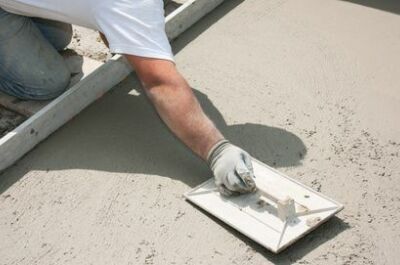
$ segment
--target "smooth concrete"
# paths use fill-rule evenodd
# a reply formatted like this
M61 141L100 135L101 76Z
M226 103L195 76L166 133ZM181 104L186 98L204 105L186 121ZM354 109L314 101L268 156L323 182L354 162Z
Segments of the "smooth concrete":
M396 4L379 4L386 1L368 1L368 6L354 1L325 0L284 1L230 0L174 42L177 65L192 85L203 106L227 137L262 161L343 203L346 208L339 215L279 255L274 255L185 201L181 194L212 176L205 165L177 141L160 122L153 109L140 91L138 82L130 77L62 128L0 176L0 264L274 264L397 264L400 257L396 247L400 239L400 157L399 89L400 77L400 17Z

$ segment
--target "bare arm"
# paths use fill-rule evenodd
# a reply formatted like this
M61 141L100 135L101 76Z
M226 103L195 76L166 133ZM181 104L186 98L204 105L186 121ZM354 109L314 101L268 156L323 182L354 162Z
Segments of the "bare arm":
M256 190L252 165L251 157L248 153L225 140L223 136L208 117L204 113L192 90L186 81L179 73L173 63L169 61L163 60L140 57L131 55L125 55L129 62L134 67L147 95L153 104L162 120L176 136L194 152L204 160L208 160L210 168L213 172L215 178L215 182L221 194L227 196L236 195L249 192ZM101 34L103 40L108 47L107 39Z
M161 118L175 135L195 153L205 160L206 160L208 152L214 144L223 139L222 135L207 116L206 116L188 84L179 73L173 63L165 60L152 59L128 55L127 59L134 67L138 76L142 83L145 91L151 101L154 105L158 113Z

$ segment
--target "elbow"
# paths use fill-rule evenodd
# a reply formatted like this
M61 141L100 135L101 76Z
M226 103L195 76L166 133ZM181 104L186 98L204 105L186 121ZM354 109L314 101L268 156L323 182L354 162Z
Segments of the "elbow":
M186 91L190 90L190 89L186 81L182 78L177 77L179 78L157 78L153 79L148 82L142 82L145 93L150 97L148 98L153 98L157 95L162 94L182 94Z

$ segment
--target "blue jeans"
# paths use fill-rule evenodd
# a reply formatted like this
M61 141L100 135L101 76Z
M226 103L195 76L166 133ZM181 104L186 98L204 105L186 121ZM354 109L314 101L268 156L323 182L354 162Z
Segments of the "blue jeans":
M54 98L64 92L69 83L71 75L62 57L58 52L66 47L69 43L72 37L72 29L71 25L59 22L35 18L30 18L9 13L0 8L0 90L6 93L21 99L38 100L46 100Z

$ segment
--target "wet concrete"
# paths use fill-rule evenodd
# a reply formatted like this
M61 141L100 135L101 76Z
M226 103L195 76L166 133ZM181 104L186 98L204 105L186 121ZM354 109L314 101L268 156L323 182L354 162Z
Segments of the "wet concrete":
M185 201L181 194L212 176L206 166L169 133L145 98L135 77L131 76L71 121L0 176L0 264L80 264L84 263L131 264L395 264L398 258L400 187L400 125L397 121L400 99L397 92L400 79L400 18L398 13L346 1L281 1L228 1L174 42L177 65L190 82L206 111L227 137L259 159L344 204L344 211L277 257Z

